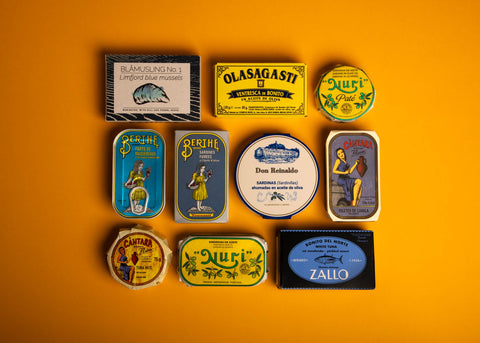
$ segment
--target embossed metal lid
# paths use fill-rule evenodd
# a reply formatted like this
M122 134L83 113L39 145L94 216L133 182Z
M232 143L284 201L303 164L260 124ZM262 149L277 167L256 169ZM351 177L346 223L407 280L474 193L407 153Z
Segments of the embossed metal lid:
M163 138L157 131L145 129L128 129L119 133L113 143L112 203L116 212L124 218L153 218L163 211L165 203L165 143Z
M300 212L307 207L314 197L318 188L319 176L318 166L314 156L307 146L300 141L288 135L280 134L266 135L257 139L248 145L241 154L238 160L235 173L235 179L237 190L241 198L250 209L265 218L272 219L288 219Z
M266 241L258 236L244 235L207 235L203 236L190 236L179 242L179 270L180 280L189 286L255 286L265 281L267 277L267 254L268 250Z
M172 257L172 252L168 246L166 239L161 238L159 235L149 228L138 225L131 229L124 229L120 230L119 235L109 250L107 256L107 260L112 277L117 281L128 288L136 290L154 286L162 282L165 276Z
M315 91L315 100L317 109L333 121L348 122L358 119L372 108L375 100L375 90L371 81L364 71L358 68L350 66L337 66L323 75L318 84Z

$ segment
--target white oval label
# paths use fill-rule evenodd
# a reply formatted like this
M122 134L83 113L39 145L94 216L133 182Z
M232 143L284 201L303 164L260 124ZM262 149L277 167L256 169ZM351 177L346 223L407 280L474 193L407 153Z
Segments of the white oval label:
M241 198L250 209L264 217L277 219L284 218L289 218L301 211L311 202L317 190L319 177L318 165L311 151L300 141L288 135L266 135L252 142L242 153L237 163L235 179L238 192Z

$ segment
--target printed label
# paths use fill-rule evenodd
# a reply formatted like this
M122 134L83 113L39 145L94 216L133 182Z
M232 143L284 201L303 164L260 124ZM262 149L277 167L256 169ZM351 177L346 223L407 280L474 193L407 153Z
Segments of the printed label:
M114 64L114 109L115 113L186 113L190 112L190 63L122 63L118 62Z
M155 280L161 273L164 267L165 254L159 242L151 235L144 233L133 233L127 235L118 241L113 249L111 257L111 264L113 271L120 281L128 285L135 286L145 285Z
M227 204L227 188L228 151L227 144L219 134L212 132L191 132L186 134L178 140L176 147L176 209L183 219L190 221L212 221L217 219L225 213ZM221 132L222 135L227 135L227 132Z
M362 249L353 242L338 237L328 236L322 236L305 240L294 247L290 252L288 258L288 262L289 266L294 273L303 279L312 282L320 284L335 284L345 282L358 276L365 269L367 261L366 256Z
M318 168L314 156L304 144L294 138L284 135L271 135L260 138L247 147L239 158L236 171L236 180L237 188L242 199L252 210L265 217L272 218L288 218L304 209L314 197L318 184Z
M375 93L372 83L365 73L360 69L348 66L341 66L333 69L323 76L316 90L316 102L318 110L324 111L331 119L339 121L351 121L357 119L369 110L373 105Z
M195 237L188 239L185 243L181 244L180 251L180 271L182 279L188 284L194 286L253 286L265 280L266 276L266 243L258 238L242 237L233 237L225 236L223 237Z
M124 217L136 218L137 217L152 217L160 213L164 205L164 143L163 139L157 132L150 130L125 130L117 136L114 142L113 175L113 204L116 211Z
M378 184L378 149L377 142L374 137L366 133L340 133L334 136L328 143L329 172L329 205L331 210L337 217L348 219L356 218L363 219L373 216L377 211L379 207Z
M306 65L301 63L293 64L280 64L217 64L215 73L216 95L216 115L260 115L265 114L288 115L306 115Z

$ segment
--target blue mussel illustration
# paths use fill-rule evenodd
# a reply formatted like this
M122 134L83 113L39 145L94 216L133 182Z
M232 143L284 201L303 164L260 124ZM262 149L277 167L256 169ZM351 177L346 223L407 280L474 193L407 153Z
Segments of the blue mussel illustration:
M327 255L324 254L324 255L318 257L314 259L315 262L326 265L329 264L333 264L337 262L338 261L343 264L342 257L343 259L343 255L338 258L333 256Z
M135 89L133 96L135 103L139 105L152 102L161 102L165 103L170 101L170 100L165 91L164 88L151 83L147 83Z

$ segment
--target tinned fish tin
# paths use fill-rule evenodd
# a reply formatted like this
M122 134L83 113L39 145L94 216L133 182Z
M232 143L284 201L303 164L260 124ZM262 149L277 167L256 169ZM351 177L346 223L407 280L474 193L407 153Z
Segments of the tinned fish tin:
M376 221L379 216L381 207L380 200L380 143L377 134L373 131L332 131L327 138L326 147L326 184L327 210L331 219L335 221Z
M289 116L301 117L307 115L307 66L302 63L218 63L215 67L215 115L232 117L243 116L251 116L255 117L272 115L284 117Z
M279 288L286 289L375 289L375 281L373 232L364 230L280 230L277 239L277 284Z
M127 218L152 218L159 214L164 209L165 187L165 144L162 136L155 131L143 129L133 130L128 129L118 134L113 143L113 156L112 199L113 207L120 216Z
M341 122L349 122L358 119L372 108L375 100L375 90L370 79L363 70L352 66L342 66L337 66L326 73L322 76L315 90L315 101L318 110L324 114L331 120Z
M136 290L154 286L162 282L165 276L172 257L172 253L168 245L167 240L151 229L138 225L131 229L124 229L120 230L119 235L109 250L107 256L107 260L112 277L117 281L128 288Z
M180 280L189 286L255 286L265 281L267 277L267 254L268 250L266 241L257 236L236 236L232 235L225 236L190 236L179 242L179 268Z
M178 122L182 121L195 122L200 122L200 56L138 55L106 55L106 121L155 122Z
M318 187L319 177L318 165L313 154L307 146L297 139L289 135L281 134L264 135L255 140L245 148L238 159L235 174L235 179L237 190L242 200L250 209L264 218L273 219L289 219L294 215L304 210L314 198Z
M228 176L229 172L228 155L228 131L175 131L175 221L179 223L196 223L200 222L223 223L228 222Z

